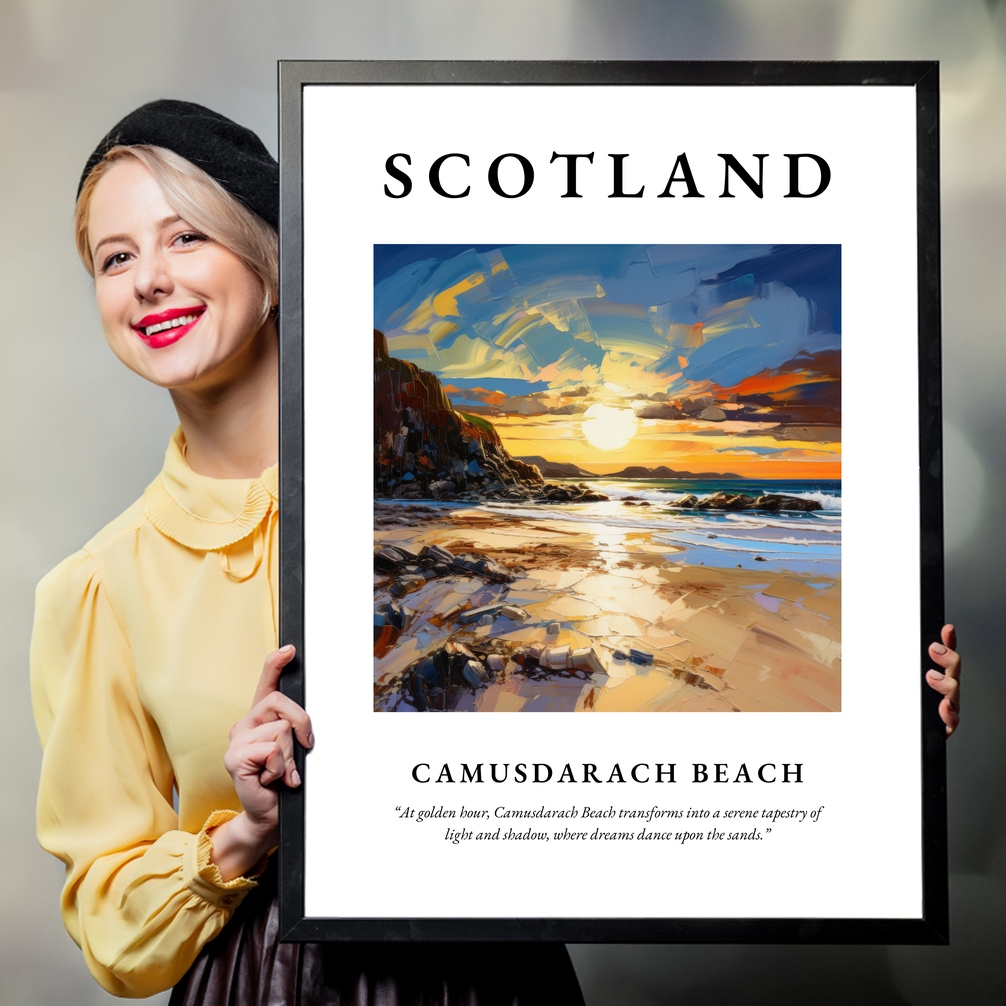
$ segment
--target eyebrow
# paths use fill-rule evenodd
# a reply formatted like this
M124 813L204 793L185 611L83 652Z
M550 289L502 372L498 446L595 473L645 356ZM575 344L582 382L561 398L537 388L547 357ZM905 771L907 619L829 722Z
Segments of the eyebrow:
M113 234L102 238L94 247L92 251L92 257L96 257L99 249L105 244L119 242L132 242L132 238L126 234ZM158 221L155 225L156 229L160 230L170 226L175 223L180 222L183 218L179 215L175 214Z

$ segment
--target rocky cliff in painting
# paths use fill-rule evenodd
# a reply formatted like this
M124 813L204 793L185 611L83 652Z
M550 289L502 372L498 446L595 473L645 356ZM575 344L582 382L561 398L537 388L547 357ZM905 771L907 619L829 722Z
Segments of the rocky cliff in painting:
M374 331L374 397L375 493L378 497L417 498L444 498L463 492L466 488L479 489L496 484L510 488L520 486L530 491L545 489L539 469L510 457L489 421L455 412L436 376L410 363L390 357L383 332Z

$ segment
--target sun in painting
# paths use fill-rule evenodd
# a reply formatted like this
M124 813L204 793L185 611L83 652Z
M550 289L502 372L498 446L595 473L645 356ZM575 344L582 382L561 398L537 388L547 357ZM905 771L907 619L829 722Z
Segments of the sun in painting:
M596 448L607 451L617 450L625 446L637 432L637 421L631 409L621 409L598 403L590 406L584 414L582 425L583 436Z

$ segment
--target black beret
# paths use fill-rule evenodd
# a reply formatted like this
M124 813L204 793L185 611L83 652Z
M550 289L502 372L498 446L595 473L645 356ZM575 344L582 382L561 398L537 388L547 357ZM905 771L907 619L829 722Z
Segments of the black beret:
M169 149L199 167L247 207L274 227L279 227L279 170L277 162L254 132L203 106L182 100L162 99L144 105L129 114L111 129L88 159L78 186L78 196L89 173L113 146L149 145Z

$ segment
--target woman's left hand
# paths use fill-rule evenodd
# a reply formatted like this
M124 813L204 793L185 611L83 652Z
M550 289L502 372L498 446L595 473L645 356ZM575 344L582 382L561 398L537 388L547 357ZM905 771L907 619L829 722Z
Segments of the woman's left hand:
M949 624L944 626L941 632L941 643L931 643L928 654L943 670L930 669L926 676L928 685L943 696L939 706L939 714L946 727L946 736L950 736L958 726L960 717L960 685L961 659L957 651L957 640L954 626Z

